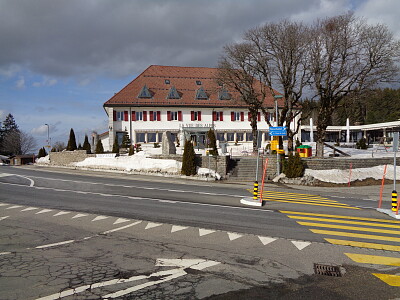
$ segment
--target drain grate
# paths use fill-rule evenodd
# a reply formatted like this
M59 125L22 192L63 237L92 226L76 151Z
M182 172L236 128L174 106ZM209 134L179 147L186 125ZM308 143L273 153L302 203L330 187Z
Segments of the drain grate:
M340 268L341 267L336 265L322 264L318 263L314 263L314 274L321 275L331 276L336 277L340 277L342 276Z

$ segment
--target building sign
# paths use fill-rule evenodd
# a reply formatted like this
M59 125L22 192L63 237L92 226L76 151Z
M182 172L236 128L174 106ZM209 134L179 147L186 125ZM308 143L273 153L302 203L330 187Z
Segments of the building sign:
M280 126L276 127L269 127L269 135L272 136L286 136L287 134L287 130L285 126Z
M179 124L180 128L195 127L203 127L208 128L213 127L212 124L206 124L198 123L196 124Z

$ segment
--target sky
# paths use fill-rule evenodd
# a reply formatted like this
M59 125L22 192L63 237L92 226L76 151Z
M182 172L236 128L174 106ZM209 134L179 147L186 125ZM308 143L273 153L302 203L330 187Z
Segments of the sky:
M352 11L358 16L364 17L368 22L386 24L396 37L400 40L400 28L398 21L400 1L394 0L193 0L0 0L0 121L4 120L8 112L13 115L20 129L33 135L36 139L39 147L46 145L49 123L49 132L52 144L58 141L67 142L70 129L74 129L78 142L83 143L84 135L96 131L100 133L107 131L107 116L102 105L150 65L162 65L208 67L216 67L225 45L239 41L245 31L267 22L279 21L284 18L309 23L316 19Z

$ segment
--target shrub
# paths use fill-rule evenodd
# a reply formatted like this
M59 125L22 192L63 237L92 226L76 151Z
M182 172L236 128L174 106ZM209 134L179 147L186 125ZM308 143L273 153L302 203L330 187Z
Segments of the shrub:
M364 138L360 139L356 144L356 148L358 149L362 149L364 150L368 148L367 144L366 143L366 139Z
M134 155L135 151L135 148L132 144L129 148L129 152L128 155L130 156Z
M96 154L100 154L104 153L104 150L101 140L98 140L96 145L96 149L95 150Z
M208 142L208 143L207 147L212 149L209 152L210 154L214 156L214 155L218 155L218 153L216 143L216 138L214 130L210 129L207 134Z
M85 133L85 137L84 142L82 146L82 148L84 151L85 149L88 154L92 153L91 152L91 148L88 138L88 137Z
M154 143L154 148L160 148L160 144L158 143Z
M129 148L131 146L131 142L129 136L127 132L125 132L123 136L122 141L121 147L124 148Z
M37 155L38 158L44 157L48 154L47 153L44 147L42 148L40 148L38 153L38 157Z
M297 148L298 147L302 145L302 143L298 140L300 139L296 139L295 147Z
M182 160L182 166L181 173L184 175L188 176L195 175L196 173L196 158L194 148L192 142L187 140L184 146L184 150Z
M142 151L141 146L141 144L135 144L136 152L138 152Z
M296 152L294 156L292 152L289 152L288 158L283 161L283 173L289 178L293 178L302 177L304 173L304 165L300 158L299 153Z
M118 139L116 135L114 141L112 151L112 153L119 153L119 148Z

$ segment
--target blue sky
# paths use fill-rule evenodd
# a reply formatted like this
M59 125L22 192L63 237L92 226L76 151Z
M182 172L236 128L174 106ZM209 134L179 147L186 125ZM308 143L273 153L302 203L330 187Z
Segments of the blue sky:
M35 137L39 147L45 146L48 128L43 124L49 124L52 142L67 141L70 128L74 129L79 142L83 142L84 135L96 131L100 133L107 130L107 116L101 105L121 89L151 64L186 66L215 67L224 45L239 40L243 32L260 24L285 18L307 22L353 10L356 15L365 17L369 22L387 24L396 37L400 38L397 14L400 10L400 0L245 0L184 0L121 0L117 1L109 0L0 0L0 36L2 43L0 50L0 122L9 113L13 114L19 127Z

